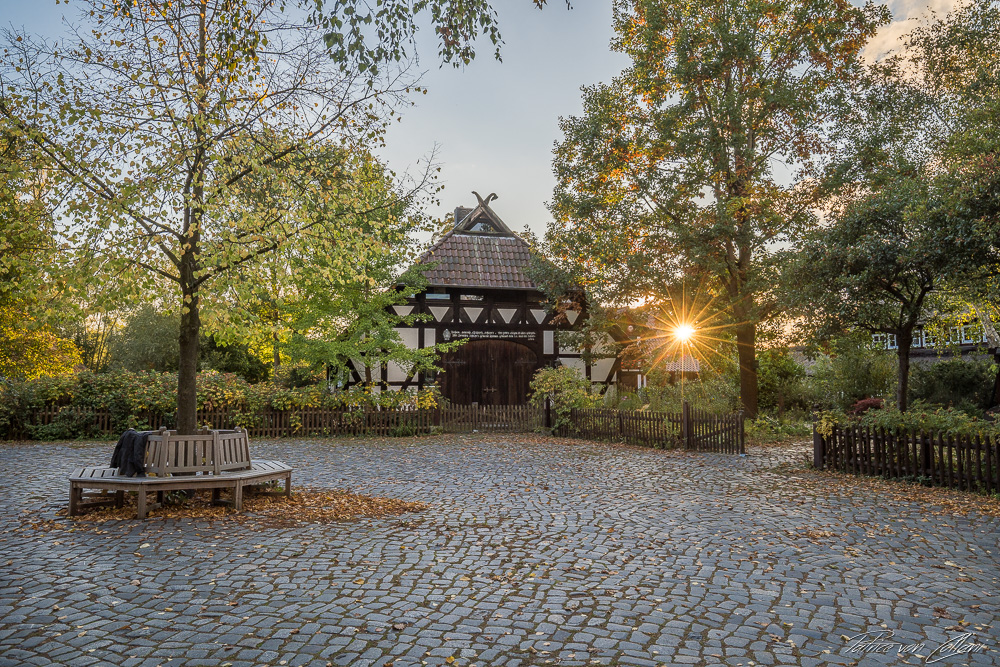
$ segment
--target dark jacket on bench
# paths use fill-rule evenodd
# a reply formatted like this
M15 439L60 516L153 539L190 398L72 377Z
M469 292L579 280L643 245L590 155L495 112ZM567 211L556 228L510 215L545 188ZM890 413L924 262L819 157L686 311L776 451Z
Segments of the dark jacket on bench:
M117 467L120 475L132 477L134 476L145 477L144 461L148 436L156 432L150 431L139 432L133 429L128 429L121 436L116 445L111 462L110 467Z

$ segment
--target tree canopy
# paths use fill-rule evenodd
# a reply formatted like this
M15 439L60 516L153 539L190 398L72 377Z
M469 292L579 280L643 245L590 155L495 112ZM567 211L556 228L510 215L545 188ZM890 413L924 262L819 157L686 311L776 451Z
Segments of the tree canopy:
M376 18L376 45L359 51L354 36L340 41L329 31L355 24L359 3L337 3L327 15L321 2L277 3L266 0L189 0L171 3L82 0L82 22L60 43L9 31L0 69L0 119L43 160L51 181L49 196L59 204L60 239L91 259L91 280L102 277L134 299L170 285L180 308L178 395L178 427L183 433L195 428L195 375L205 295L217 291L216 281L304 238L320 240L335 253L308 268L318 279L366 281L363 268L349 261L357 239L385 240L382 231L401 225L426 189L430 172L377 189L365 188L349 160L381 139L385 120L414 85L401 70L358 65L357 58L402 59L404 37L415 28L412 20L400 14L405 3L386 3ZM492 16L484 2L461 8L440 2L424 2L416 9L428 12L446 40L445 56L471 57L469 17ZM249 281L229 280L227 289L245 289Z
M895 336L898 356L897 407L903 412L907 404L910 349L915 328L930 319L932 298L939 309L946 294L950 301L978 298L987 293L996 274L1000 228L997 224L996 136L988 124L997 119L997 53L982 51L982 44L1000 44L1000 15L992 2L978 2L919 27L907 38L906 49L871 65L850 90L834 135L839 145L824 173L830 223L807 237L788 288L806 321L817 319L825 332L848 327Z
M816 192L807 179L815 157L824 151L826 125L838 110L838 91L858 72L860 49L887 18L886 10L870 4L860 8L839 0L812 0L703 3L695 0L618 0L615 4L616 49L631 57L633 65L610 83L584 89L584 115L562 120L564 139L555 149L554 167L558 181L552 207L555 221L547 234L551 247L581 270L595 290L621 302L643 299L664 300L680 279L705 280L736 333L740 363L741 393L744 409L753 417L757 410L756 339L758 323L775 314L773 288L781 255L778 246L812 223Z

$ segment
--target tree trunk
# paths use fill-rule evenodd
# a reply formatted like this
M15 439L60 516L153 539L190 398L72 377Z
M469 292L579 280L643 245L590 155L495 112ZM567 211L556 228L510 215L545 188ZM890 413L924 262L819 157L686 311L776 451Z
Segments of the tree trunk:
M995 380L992 403L991 407L1000 406L1000 348L998 348L995 354L995 358L998 368Z
M905 412L907 408L908 380L910 364L910 352L913 337L912 330L897 332L898 381L897 394L897 407L901 412Z
M182 295L179 343L179 360L177 406L177 430L179 435L194 435L197 430L197 370L199 354L200 320L197 274L200 251L200 237L204 198L204 180L207 168L204 152L199 148L191 168L192 203L186 212L184 239L181 245L178 270ZM205 139L205 128L202 122L206 115L208 78L206 72L207 53L206 0L201 0L199 23L198 65L195 78L198 82L197 113L194 124L198 147L202 146Z
M185 290L182 302L179 342L179 360L177 406L177 430L180 435L191 435L197 432L197 368L199 356L200 317L197 291Z
M278 333L276 330L272 334L273 356L273 361L272 378L277 371L281 363L280 358L280 343Z
M740 397L746 419L755 419L758 411L758 377L755 354L756 332L755 325L751 323L736 326L736 333L738 352L740 383Z

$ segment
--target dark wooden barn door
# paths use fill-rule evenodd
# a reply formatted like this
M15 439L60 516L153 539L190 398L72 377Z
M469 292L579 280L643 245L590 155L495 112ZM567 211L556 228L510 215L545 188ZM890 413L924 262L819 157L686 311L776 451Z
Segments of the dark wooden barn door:
M444 371L441 382L441 393L454 404L511 405L527 403L529 383L537 364L537 357L528 347L514 342L498 340L480 340L467 343L451 353L446 354L442 360Z

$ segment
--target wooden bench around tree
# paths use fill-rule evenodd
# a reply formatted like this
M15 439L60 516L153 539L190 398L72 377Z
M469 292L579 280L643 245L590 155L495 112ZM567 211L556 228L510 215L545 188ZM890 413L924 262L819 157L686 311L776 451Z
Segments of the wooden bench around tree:
M70 493L69 514L73 517L86 508L111 505L123 507L125 491L137 493L137 515L140 520L146 518L147 511L163 503L165 491L211 489L214 501L219 502L221 490L230 490L233 508L241 511L244 487L282 480L284 489L277 493L290 496L292 467L281 462L265 460L251 460L247 432L241 429L204 431L195 435L182 436L162 428L158 433L149 436L145 456L146 477L119 476L117 468L87 467L77 469L70 475ZM154 506L147 503L148 492L157 492L157 502ZM86 489L102 491L101 495L83 495ZM116 492L110 499L104 492Z

